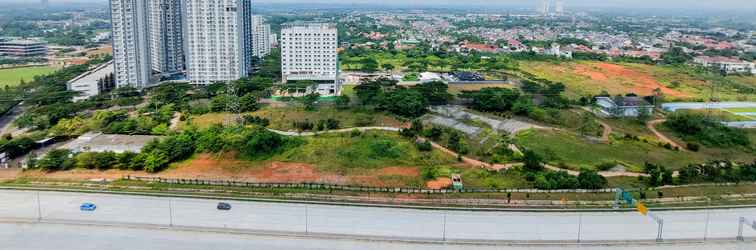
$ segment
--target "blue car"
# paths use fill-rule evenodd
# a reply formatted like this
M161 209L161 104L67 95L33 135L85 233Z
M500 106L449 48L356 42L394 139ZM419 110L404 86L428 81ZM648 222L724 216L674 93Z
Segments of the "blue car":
M97 207L95 204L91 203L84 203L80 206L80 210L83 211L95 211Z

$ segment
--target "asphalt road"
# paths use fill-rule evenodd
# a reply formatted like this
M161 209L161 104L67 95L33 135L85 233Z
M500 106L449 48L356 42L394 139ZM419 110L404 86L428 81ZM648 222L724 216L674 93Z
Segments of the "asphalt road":
M300 237L259 236L257 235L214 233L157 229L48 224L5 223L0 223L0 250L43 250L56 249L99 250L103 249L114 250L198 250L216 249L229 250L265 249L288 250L442 250L476 249L485 250L535 250L580 249L597 250L601 249L624 250L698 250L705 249L728 250L748 250L756 248L756 242L709 242L705 244L641 245L614 246L556 245L534 246L518 246L452 245L350 240L323 239Z
M216 210L217 200L170 198L96 194L42 192L39 197L39 208L36 192L1 190L0 195L0 219L37 219L40 213L44 222L80 222L98 224L129 224L239 230L254 232L270 232L278 234L345 235L360 238L379 238L466 241L551 241L576 242L578 238L582 241L620 241L631 240L652 241L656 239L658 226L651 218L630 212L583 213L489 212L441 211L388 208L356 207L232 201L232 211L220 211ZM734 239L737 234L739 216L756 219L756 209L733 209L729 210L657 212L658 216L664 219L663 238L667 240L682 239L690 240L703 239ZM79 205L84 202L93 202L99 207L93 212L79 212ZM756 238L756 230L747 227L743 236Z

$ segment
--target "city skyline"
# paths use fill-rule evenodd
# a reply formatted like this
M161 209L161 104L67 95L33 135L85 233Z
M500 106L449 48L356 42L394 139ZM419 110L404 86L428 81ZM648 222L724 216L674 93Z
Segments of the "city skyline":
M565 5L573 7L588 8L618 8L641 9L667 9L672 10L706 8L700 10L756 10L756 4L748 0L699 1L673 0L664 1L640 0L635 1L617 0L565 0ZM482 0L473 0L461 2L450 0L438 0L436 1L426 0L404 1L398 0L387 0L379 2L381 5L404 6L469 6L524 7L531 7L536 5L541 0L530 0L526 1L510 0L499 0L494 2ZM362 0L260 0L254 4L340 4L377 5L375 1ZM107 3L107 0L49 0L50 4L69 3ZM25 0L0 0L0 3L29 3Z

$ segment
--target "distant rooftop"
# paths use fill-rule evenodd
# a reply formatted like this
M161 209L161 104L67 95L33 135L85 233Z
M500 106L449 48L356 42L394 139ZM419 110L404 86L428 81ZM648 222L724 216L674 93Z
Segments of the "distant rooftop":
M286 23L282 24L282 28L294 28L301 27L305 28L306 27L317 28L321 28L336 29L336 24L332 23L320 22L312 22L296 21L298 22L294 22Z
M2 43L6 45L39 45L46 44L45 42L30 40L12 40L10 41L0 41L0 43Z

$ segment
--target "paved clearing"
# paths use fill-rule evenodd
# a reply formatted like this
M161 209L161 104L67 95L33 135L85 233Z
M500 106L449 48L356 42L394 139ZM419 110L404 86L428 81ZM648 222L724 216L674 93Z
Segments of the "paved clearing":
M496 119L466 111L462 106L448 105L444 106L435 106L431 108L432 112L439 115L430 115L428 121L434 124L453 128L469 135L474 136L481 132L482 128L464 124L464 121L472 120L484 123L493 129L499 131L503 131L511 135L513 135L521 131L534 128L543 129L544 127L513 119Z

